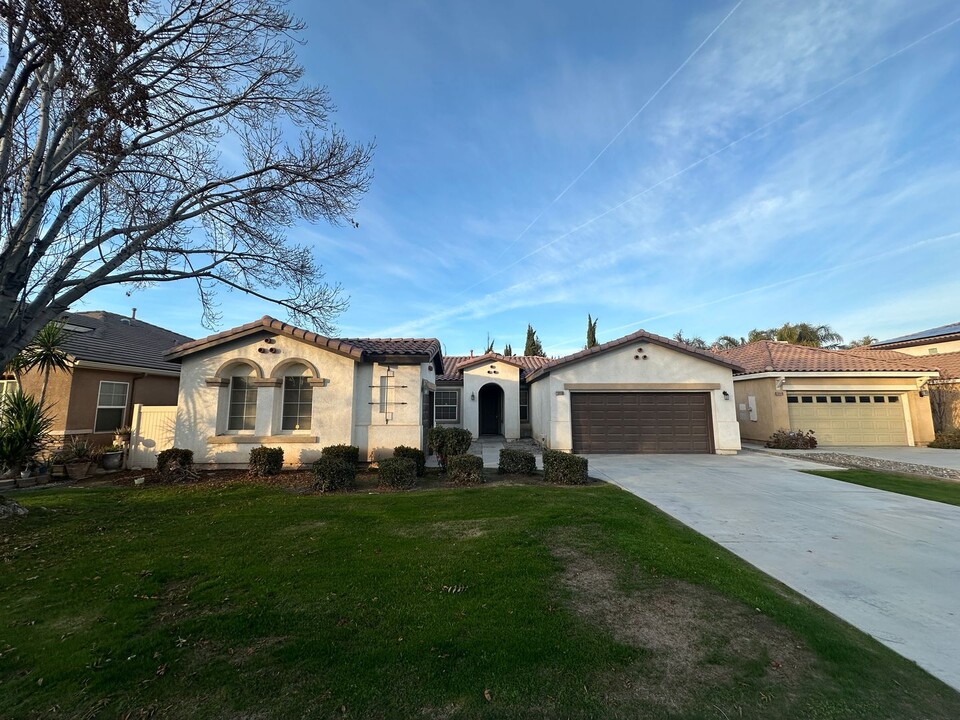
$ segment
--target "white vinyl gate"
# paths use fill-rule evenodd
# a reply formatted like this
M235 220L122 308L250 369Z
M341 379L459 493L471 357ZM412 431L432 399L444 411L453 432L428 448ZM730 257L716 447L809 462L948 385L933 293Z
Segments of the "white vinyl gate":
M130 447L127 462L128 468L154 468L159 451L173 447L177 406L146 406L134 404L131 429Z

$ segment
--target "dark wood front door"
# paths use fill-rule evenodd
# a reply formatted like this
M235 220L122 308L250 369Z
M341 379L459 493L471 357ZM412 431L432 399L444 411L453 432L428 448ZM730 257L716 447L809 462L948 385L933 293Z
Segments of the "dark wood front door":
M488 384L481 388L478 395L479 427L481 435L501 435L501 423L503 412L503 402L504 396L503 391L498 385Z
M653 393L612 393L572 393L571 398L573 449L579 453L710 453L713 449L709 394L675 392Z

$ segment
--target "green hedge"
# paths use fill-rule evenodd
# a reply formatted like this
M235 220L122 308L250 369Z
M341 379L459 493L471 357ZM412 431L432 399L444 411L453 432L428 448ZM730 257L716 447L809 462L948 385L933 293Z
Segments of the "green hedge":
M423 451L416 448L405 446L398 446L394 448L394 457L398 457L412 459L416 464L416 473L417 477L424 477L426 465L425 460L425 455Z
M315 479L313 487L323 493L346 490L353 486L355 479L357 466L355 462L348 462L338 457L321 457L312 464L312 470Z
M960 449L960 428L942 432L936 435L935 440L929 444L929 447L941 449Z
M429 436L429 444L436 454L442 467L446 468L447 458L467 453L472 442L472 434L468 430L460 428L449 428L438 425L431 429Z
M321 451L321 456L325 458L336 458L351 463L356 464L359 460L359 448L356 446L339 444L324 447Z
M586 484L588 480L588 460L583 457L558 451L544 449L543 454L544 478L546 482L569 485L580 484Z
M400 457L391 457L380 461L378 474L381 485L395 489L409 489L414 487L416 483L416 462L410 458Z
M449 456L446 470L449 480L454 483L460 485L480 484L484 482L483 469L483 461L481 457L470 454L461 454Z
M536 462L534 454L527 451L516 449L504 448L500 450L498 469L499 474L519 474L530 475L536 473Z
M281 447L274 448L261 446L253 448L250 452L248 463L249 473L255 476L271 476L279 474L282 470L284 454Z

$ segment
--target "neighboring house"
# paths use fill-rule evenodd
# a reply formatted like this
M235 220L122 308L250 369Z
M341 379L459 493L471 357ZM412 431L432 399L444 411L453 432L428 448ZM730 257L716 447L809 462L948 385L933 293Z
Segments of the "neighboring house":
M958 322L874 343L868 347L872 349L895 350L901 353L914 356L942 354L960 352L960 322Z
M442 358L437 339L332 339L267 318L176 347L165 357L182 365L175 444L194 451L197 463L225 466L246 464L250 448L261 444L284 447L286 464L310 463L324 446L343 443L359 446L363 459L374 460L391 454L397 444L426 449L426 433L434 423L467 428L475 435L496 434L510 439L529 434L550 448L583 452L736 452L740 446L733 399L733 363L714 354L642 331L561 359L485 355Z
M372 460L391 455L397 445L425 448L427 430L432 425L432 404L437 374L443 372L440 344L436 339L331 339L266 316L257 321L179 346L166 355L167 360L181 364L181 379L174 445L193 450L198 463L225 466L245 465L252 447L263 445L283 448L285 464L294 465L315 461L324 446L342 444L359 446L362 459Z
M927 384L939 378L936 363L927 358L922 361L899 353L861 348L845 351L806 347L775 341L763 340L718 353L743 367L734 377L740 433L745 440L766 441L777 429L814 430L820 446L925 445L935 438Z
M99 445L111 443L115 429L130 424L133 405L176 405L179 380L179 365L165 360L162 353L171 348L191 339L137 319L103 311L63 313L59 319L64 322L67 336L63 346L71 366L71 372L55 371L50 373L46 397L54 421L52 435L88 436ZM39 397L43 380L43 372L31 369L21 377L24 391ZM1 392L15 388L16 380L8 375L3 378Z

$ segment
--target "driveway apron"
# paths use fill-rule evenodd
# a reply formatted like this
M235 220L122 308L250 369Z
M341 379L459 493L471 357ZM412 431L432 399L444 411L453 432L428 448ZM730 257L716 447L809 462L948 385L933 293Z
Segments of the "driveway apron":
M895 650L960 691L960 508L806 474L798 470L824 470L824 465L748 452L737 456L697 455L589 455L590 475L608 480L651 503Z

